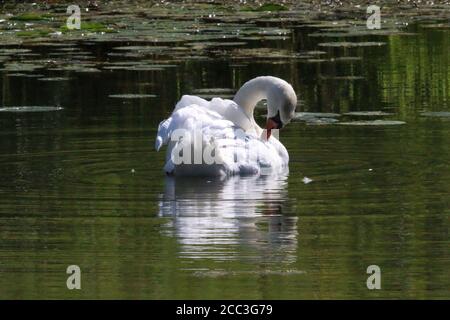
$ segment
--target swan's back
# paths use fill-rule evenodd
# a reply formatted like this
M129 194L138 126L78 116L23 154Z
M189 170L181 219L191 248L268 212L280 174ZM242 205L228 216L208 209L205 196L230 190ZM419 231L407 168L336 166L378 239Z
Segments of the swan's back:
M164 145L168 145L164 170L167 174L184 175L209 176L260 174L266 170L270 172L286 167L289 159L286 149L278 140L272 137L267 141L262 140L258 131L254 125L254 120L249 118L234 101L219 98L215 98L209 101L196 96L184 95L178 103L170 117L159 124L155 147L158 151Z

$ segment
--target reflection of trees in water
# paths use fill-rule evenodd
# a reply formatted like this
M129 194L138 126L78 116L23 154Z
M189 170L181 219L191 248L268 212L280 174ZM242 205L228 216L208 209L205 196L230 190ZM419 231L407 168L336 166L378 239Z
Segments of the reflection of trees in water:
M181 245L180 256L191 258L208 258L216 260L242 260L272 263L290 263L296 261L297 235L297 217L283 216L283 203L287 198L286 183L286 176L263 176L259 177L233 177L223 181L203 179L186 179L166 178L165 193L160 204L159 216L170 216L174 218L166 225L165 232L176 237Z

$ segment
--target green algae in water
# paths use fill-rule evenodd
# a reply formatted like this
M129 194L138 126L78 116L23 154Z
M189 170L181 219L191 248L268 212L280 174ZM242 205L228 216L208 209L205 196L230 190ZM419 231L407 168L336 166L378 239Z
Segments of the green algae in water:
M63 33L81 31L100 32L109 33L113 33L118 31L108 27L102 23L98 22L87 22L81 21L80 28L81 29L70 29L65 25L61 26L60 29Z
M44 37L50 34L53 31L50 29L33 29L31 30L25 30L17 31L15 34L20 37L27 37L31 38Z
M10 20L17 21L34 21L51 20L52 18L52 16L47 14L41 14L43 15L36 13L25 13L23 14L14 16L10 18Z
M53 38L51 42L50 39L44 39L46 40L42 40L33 42L27 42L27 46L36 47L43 47L60 48L64 48L77 46L77 43L76 43L72 41L56 42L54 42Z

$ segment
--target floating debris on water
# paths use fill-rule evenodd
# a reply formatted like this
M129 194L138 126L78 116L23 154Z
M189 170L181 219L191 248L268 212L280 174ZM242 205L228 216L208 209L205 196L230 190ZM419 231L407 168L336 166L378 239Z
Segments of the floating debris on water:
M315 32L307 35L310 37L327 38L325 37L332 38L355 37L362 37L378 35L379 36L413 36L417 33L404 32L396 29L388 30L369 30L366 28L360 28L362 29L353 30L351 29L347 31L339 32Z
M217 94L224 93L232 93L236 92L236 89L230 88L202 88L198 89L194 89L193 92L194 93L200 93L198 94L205 93L219 93Z
M344 48L355 47L364 47L379 46L383 46L387 44L384 42L328 42L326 43L319 43L318 46L325 47L340 47Z
M420 113L421 116L426 117L446 118L450 118L450 112L442 111L438 111L440 112L424 112Z
M259 270L239 271L217 270L198 270L193 273L194 276L201 277L210 277L214 278L221 277L236 276L249 275L253 275L257 276L262 275L275 275L279 276L302 275L307 273L301 270Z
M328 77L322 76L318 77L322 80L339 81L355 81L362 80L366 79L362 76L356 76L351 75L347 76L332 76Z
M305 56L284 49L262 48L243 48L241 49L235 49L230 52L231 57L235 59L250 59L254 58L273 59L296 59L305 58Z
M189 46L196 50L209 48L216 47L232 47L243 46L247 44L246 42L192 42L187 44Z
M44 67L35 64L27 63L12 62L10 63L6 63L2 69L0 69L0 71L4 71L23 72L30 72L34 71L38 69L42 69Z
M129 99L137 99L152 98L157 97L156 95L152 94L114 94L107 96L110 98Z
M62 107L46 106L12 106L10 107L4 107L0 108L0 112L11 112L15 113L36 112L44 112L59 111L64 109Z
M390 120L372 120L374 121L364 120L366 121L361 120L361 121L344 122L340 122L336 123L339 125L348 126L391 126L402 125L406 123L407 122L402 121Z
M229 88L203 88L199 89L195 89L192 93L192 94L197 95L202 98L205 99L211 99L216 98L229 99L233 98L236 91L235 89Z
M101 70L96 68L78 68L80 69L75 69L74 72L79 73L96 73L101 72Z
M37 78L44 77L44 75L40 74L34 74L18 73L10 73L6 75L9 77L20 77L33 78Z
M72 79L68 77L45 77L43 78L38 78L38 81L46 81L50 82L63 81L68 81Z
M305 61L302 62L311 63L319 63L330 62L330 60L328 59L308 59Z
M388 116L393 115L393 113L389 113L381 111L356 111L352 112L349 112L342 114L346 116L365 117L369 117Z
M311 112L298 112L296 113L295 114L294 119L299 120L310 118L336 118L342 116L339 114L335 113L331 113Z
M290 37L289 35L283 36L265 35L260 35L258 36L245 36L239 37L240 40L255 41L284 41L289 39Z
M332 118L312 118L304 121L308 125L327 125L336 123L339 120Z
M297 112L294 117L294 121L300 121L304 122L308 125L327 125L332 124L338 122L337 118L341 116L340 114L332 113L309 112L308 112Z
M169 47L165 46L121 46L120 47L116 47L112 48L115 50L132 51L145 52L149 52L162 51L170 49Z
M270 12L287 11L288 9L287 7L281 4L273 3L268 3L258 6L254 7L246 6L242 6L240 9L240 11L246 11L265 12Z
M309 51L303 51L299 53L309 56L323 55L328 53L325 51L315 50L311 50Z
M134 71L163 71L166 70L162 67L157 66L153 65L143 65L125 66L121 66L117 65L119 66L103 66L102 69L107 70L113 71L115 70Z
M302 180L302 181L304 184L308 184L312 182L313 180L305 176Z
M29 53L33 50L27 49L15 49L1 48L0 51L0 56L7 55L13 55L27 53Z
M362 57L350 56L345 56L343 57L339 57L331 58L330 61L337 62L349 62L362 61Z
M441 29L445 30L446 29L450 29L450 23L433 23L429 24L425 24L421 26L421 28L430 29Z

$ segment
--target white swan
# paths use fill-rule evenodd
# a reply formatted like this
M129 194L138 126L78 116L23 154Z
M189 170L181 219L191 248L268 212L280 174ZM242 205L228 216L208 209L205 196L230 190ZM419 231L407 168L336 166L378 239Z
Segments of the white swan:
M271 134L271 130L280 128L290 122L294 115L297 99L296 95L291 85L282 79L270 76L261 76L247 82L241 87L232 100L217 98L208 101L196 96L184 95L177 104L171 116L159 124L155 147L158 151L162 145L168 144L164 170L167 174L186 175L221 176L240 174L259 174L277 171L287 166L289 158L286 148ZM268 109L266 131L259 127L253 116L255 106L261 99L266 99Z

